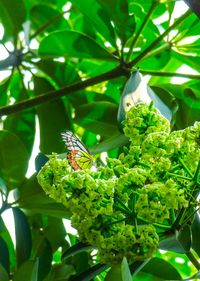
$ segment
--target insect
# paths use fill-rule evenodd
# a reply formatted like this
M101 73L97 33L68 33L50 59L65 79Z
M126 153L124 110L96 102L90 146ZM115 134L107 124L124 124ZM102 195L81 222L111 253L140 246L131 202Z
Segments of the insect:
M67 156L69 163L74 170L85 169L89 169L93 166L94 160L93 158L82 142L70 131L66 131L65 133L61 133L62 138L65 143L66 146L68 151Z

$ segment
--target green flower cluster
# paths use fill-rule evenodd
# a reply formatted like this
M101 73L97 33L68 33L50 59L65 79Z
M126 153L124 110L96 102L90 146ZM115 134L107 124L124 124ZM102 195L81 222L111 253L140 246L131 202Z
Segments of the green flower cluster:
M98 167L96 171L84 170L72 171L67 161L59 158L54 153L38 174L38 181L47 194L59 202L63 203L72 214L72 224L78 231L80 240L88 243L97 248L102 263L111 264L119 263L125 255L130 261L144 260L151 257L157 249L159 240L157 233L156 224L170 225L174 222L171 221L170 212L174 212L183 207L187 207L191 194L194 190L192 183L192 177L196 172L200 155L200 122L183 130L170 133L170 123L151 105L139 104L130 109L124 122L124 133L130 140L129 148L124 148L124 152L120 154L118 159L107 158L107 165L103 167Z

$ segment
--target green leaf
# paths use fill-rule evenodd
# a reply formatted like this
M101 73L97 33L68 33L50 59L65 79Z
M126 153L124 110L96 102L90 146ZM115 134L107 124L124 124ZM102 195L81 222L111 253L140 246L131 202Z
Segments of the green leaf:
M47 281L53 281L58 280L67 281L71 279L69 278L76 274L75 269L72 265L66 264L57 264L57 265L53 267L47 279L44 280Z
M9 77L7 78L2 81L1 80L0 87L0 106L4 106L8 103L8 99L7 92L8 90L11 77ZM0 62L0 69L1 67L1 60Z
M5 242L6 240L7 248L8 246L9 256L9 263L11 268L14 268L15 266L16 261L15 258L15 252L13 242L11 238L10 234L7 229L1 216L0 218L0 235Z
M119 265L112 266L110 270L108 272L105 278L105 281L125 281L122 278L122 269L120 264L117 264Z
M200 63L200 57L198 56L187 55L187 57L185 54L185 56L178 54L180 53L175 53L174 56L176 59L180 61L180 63L183 62L183 58L184 60L184 64L185 64L194 69L197 71L199 71L199 67L198 67Z
M126 258L124 257L122 261L121 267L122 277L122 281L132 281L132 277L129 267L128 263Z
M41 169L49 159L46 155L40 152L39 152L35 159L35 166L36 172L39 172Z
M49 217L48 220L48 227L45 229L44 234L46 238L50 244L51 247L53 252L55 252L58 248L60 245L64 243L66 234L67 234L65 228L63 224L62 219L58 219L53 217ZM55 230L56 228L56 232Z
M92 246L86 243L80 242L77 243L66 250L62 255L62 261L64 261L70 257L79 253L84 252L82 251L87 251L89 248L89 250L93 248Z
M53 151L58 153L64 151L64 147L61 138L61 132L65 131L69 127L69 123L63 101L61 100L62 99L46 103L37 107L37 112L39 121L40 129L40 149L42 153L47 154L51 154ZM53 88L49 82L46 79L35 76L34 79L35 87L35 91L36 95L52 90Z
M87 104L81 105L76 108L75 121L77 123L81 126L94 133L103 135L108 136L110 136L118 131L117 120L117 105L113 103L107 102L95 102Z
M7 117L4 123L4 129L16 134L23 142L30 156L32 151L34 141L35 125L35 111L33 110L26 110L28 111L23 111L12 114Z
M86 35L76 31L66 30L64 31L57 31L52 33L41 41L38 52L40 56L45 57L60 57L64 56L64 57L87 58L91 58L105 60L116 60L116 57L114 56L105 49L98 44L91 38Z
M50 271L51 270L52 256L53 258L52 250L51 246L48 240L46 239L44 239L41 245L41 241L39 241L40 245L39 246L40 250L39 257L38 274L38 278L37 281L43 281L44 279Z
M73 281L87 281L92 279L96 276L102 272L107 268L108 268L108 265L102 264L96 264L85 271L74 277L73 276ZM117 279L116 281L118 281Z
M9 278L7 273L3 266L0 264L0 280L3 281L9 281Z
M178 238L177 236L178 240L178 241L182 246L185 250L187 253L190 250L191 246L191 230L189 226L187 225L186 225L179 231Z
M34 140L35 122L35 110L32 109L21 111L8 115L4 122L4 129L9 131L17 135L21 140L24 144L30 156L32 149ZM29 93L25 88L24 84L22 82L22 77L21 77L19 72L14 72L9 86L10 90L11 96L15 98L16 102L16 103L25 99L29 99Z
M45 28L44 32L49 32L61 29L69 29L70 27L69 23L64 19L63 14L63 13L55 9L49 5L45 4L41 3L43 4L38 4L32 7L31 11L30 12L31 18L33 25L36 29L42 27L40 26L46 25L48 24L47 28Z
M21 208L28 210L29 214L41 214L52 216L58 218L69 218L71 215L66 208L61 204L56 202L44 193L43 189L39 185L35 174L30 178L25 180L23 184L18 191L18 196L17 198L20 209Z
M200 256L200 245L199 241L200 225L200 221L199 214L195 214L194 219L192 223L192 228L191 226L192 234L192 247L199 256Z
M141 69L152 70L159 70L159 71L163 70L164 67L168 64L171 57L171 50L165 50L160 53L159 53L154 56L149 57L144 60L140 63L140 67Z
M93 0L82 1L78 0L73 0L73 5L75 5L82 14L86 16L95 27L101 35L115 47L116 47L116 43L114 30L109 18L105 11L99 4L97 1Z
M3 194L7 194L7 189L4 181L0 176L0 192Z
M1 252L0 257L0 265L2 265L7 272L8 274L9 272L10 267L9 258L9 252L7 244L1 236L0 238L0 254ZM1 273L0 275L1 277Z
M24 179L28 164L28 154L26 149L24 145L18 137L11 133L7 131L3 130L4 131L0 131L0 148L1 146L0 155L0 175L3 179L8 188L9 189L13 189L21 184L21 183Z
M90 152L93 154L95 154L103 152L108 151L117 147L122 147L124 145L128 144L129 140L125 135L119 132L114 135L103 141L98 144L93 148L90 148Z
M200 121L199 109L200 111L200 89L199 91L200 83L197 81L193 80L182 84L183 85L167 84L160 85L158 86L169 92L176 98L176 101L179 106L178 110L176 114L176 125L178 129L181 129L191 125L196 121Z
M168 237L167 238L160 241L159 248L165 250L169 251L173 251L177 253L185 253L189 251L191 246L191 232L189 227L187 226L185 226L185 227L178 232L178 231Z
M13 2L12 0L0 0L0 4L1 8L0 13L0 17L3 23L4 27L6 31L6 37L11 37L11 36L16 38L17 34L21 29L22 31L22 24L25 20L25 10L24 1L17 1Z
M183 280L184 281L189 281L194 279L197 280L200 278L200 271L197 272L197 273L192 276L188 278Z
M38 281L38 259L31 261L27 261L21 265L19 269L18 269L14 275L13 280L14 281Z
M49 59L50 60L41 60L36 64L38 68L44 72L46 75L47 73L48 78L53 79L56 84L61 87L61 86L65 86L79 81L81 80L78 74L78 72L74 63L70 62L66 62L62 63L57 61L53 61Z
M113 0L109 1L103 0L98 0L98 1L102 6L104 9L108 14L110 18L114 23L116 32L120 38L122 42L122 45L124 45L128 38L133 35L135 28L135 19L134 15L129 15L128 6L128 1L126 0Z
M17 265L19 266L29 258L31 253L32 244L31 233L27 218L23 212L18 208L12 208L13 212L15 224L16 245L16 251Z
M148 273L156 277L160 278L164 280L182 280L181 276L179 273L171 264L164 260L159 258L153 258L143 267L142 272Z

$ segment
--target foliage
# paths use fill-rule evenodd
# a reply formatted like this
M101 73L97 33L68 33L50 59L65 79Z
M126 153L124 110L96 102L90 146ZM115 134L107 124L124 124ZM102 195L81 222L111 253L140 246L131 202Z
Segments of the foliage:
M0 139L0 186L1 194L0 245L0 279L4 281L13 280L49 281L58 280L89 280L93 278L97 280L141 280L179 280L187 277L199 279L199 217L194 206L199 186L198 175L199 123L193 123L200 120L200 111L199 74L194 74L191 70L199 72L199 7L191 0L185 1L193 10L189 9L182 14L174 12L177 5L184 1L153 0L144 1L134 0L117 0L113 1L95 0L67 2L63 0L45 1L41 3L35 0L23 1L0 0L0 28L4 30L0 43L2 52L7 50L7 57L1 58L0 107L1 124ZM140 216L137 225L142 225L147 216L151 226L163 234L158 247L167 251L163 256L158 250L155 257L144 261L139 261L134 258L132 263L124 258L121 264L116 264L111 267L99 263L99 255L94 255L93 249L88 242L96 246L89 238L89 234L80 233L79 226L82 222L81 204L68 206L61 205L62 192L59 203L47 196L37 181L36 175L52 152L66 155L66 150L59 134L67 129L71 130L80 137L96 156L97 162L101 162L100 152L108 152L108 165L95 172L80 171L71 173L58 184L59 188L70 179L72 186L76 177L80 181L87 175L97 189L97 177L103 193L105 189L105 182L110 183L110 172L123 187L127 183L126 172L134 179L139 175L133 166L140 155L142 163L136 163L143 174L139 176L143 179L159 179L158 184L154 180L138 186L135 199L133 194L128 200L127 189L124 194L112 194L113 190L111 186L107 191L107 201L103 203L108 220L124 219L126 209L116 210L121 202L126 205L130 199L129 205L136 199L135 207ZM154 92L172 111L172 131L169 135L167 121L164 125L165 133L155 132L154 128L147 136L142 129L137 132L137 126L143 126L144 117L137 116L135 112L125 123L125 136L118 128L117 113L124 84L130 74L139 68L141 74L150 76L148 84ZM25 177L35 138L40 140L40 151L35 160L36 173L29 177ZM75 210L81 213L72 219L84 241L78 243L77 235L73 235L63 226L63 218L70 219ZM58 161L56 180L60 180L61 174L66 176L69 167L66 160L58 160L54 155L48 163ZM3 215L12 209L15 226L16 247ZM171 77L187 78L183 84L171 84ZM92 217L91 224L101 225L102 221L96 222L97 214L89 213ZM166 183L173 192L165 199ZM181 266L174 260L179 256L186 262ZM157 201L151 201L152 189L157 194ZM188 71L181 71L182 64L190 67ZM101 196L94 210L98 207L102 209ZM115 233L124 236L123 227ZM103 259L103 252L99 252L102 260L107 263L107 257ZM117 160L119 171L114 168ZM153 161L155 157L160 157L160 161ZM147 199L151 206L144 205ZM61 167L68 168L60 173ZM192 262L193 266L188 266L188 261ZM128 149L122 152L123 145ZM37 135L35 127L40 128ZM136 226L130 224L131 229ZM155 212L149 212L149 208Z

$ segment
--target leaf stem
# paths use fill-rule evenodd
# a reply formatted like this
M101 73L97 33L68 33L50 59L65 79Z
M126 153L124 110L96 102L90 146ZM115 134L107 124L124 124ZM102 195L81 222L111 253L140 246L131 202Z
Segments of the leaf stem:
M145 54L145 59L149 58L150 57L154 56L161 53L166 50L171 48L171 44L170 42L166 42L166 43L153 50L146 55Z
M181 158L178 158L179 161L182 165L185 170L190 176L193 180L193 175L191 171L189 169Z
M199 75L189 74L184 73L180 73L174 72L176 73L170 72L163 72L148 70L141 70L140 68L140 73L154 76L169 77L180 77L192 79L200 79L200 73Z
M198 183L198 178L200 170L200 158L198 162L197 168L193 177L193 181L196 183Z
M30 40L34 38L42 32L51 25L55 22L61 18L62 18L65 13L69 12L69 10L67 11L65 11L58 14L53 17L43 25L30 36Z
M167 175L173 176L179 178L186 180L188 180L192 181L192 178L186 177L178 174L167 172Z
M148 23L148 21L155 8L157 5L157 1L152 1L152 4L147 14L146 15L146 16L143 21L136 34L133 38L133 39L130 45L129 51L127 55L126 61L128 62L132 54L134 46L135 46L139 38L139 37L147 23Z
M127 214L132 214L132 211L120 200L118 196L114 199L123 207L124 212L125 210ZM118 207L120 206L115 206Z
M191 251L190 251L186 253L187 256L194 266L195 266L197 270L200 270L200 265L198 261L195 257Z
M134 59L129 63L130 67L132 66L132 67L134 66L146 56L149 52L150 51L167 35L172 30L178 25L193 12L190 10L189 10L179 18L169 27L155 40L142 52Z

